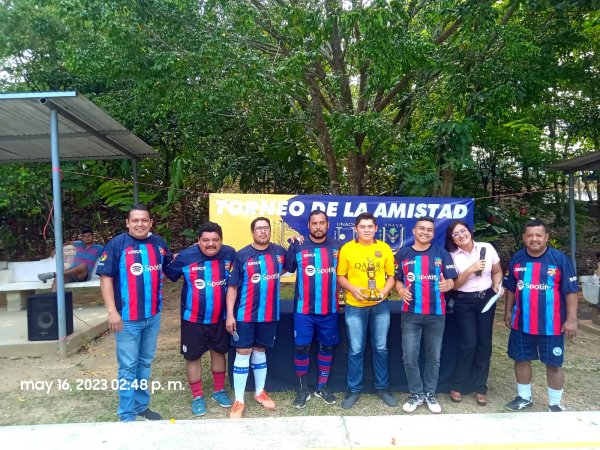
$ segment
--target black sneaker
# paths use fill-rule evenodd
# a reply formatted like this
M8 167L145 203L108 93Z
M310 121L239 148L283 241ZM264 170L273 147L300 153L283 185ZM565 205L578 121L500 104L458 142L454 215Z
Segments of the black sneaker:
M327 386L324 386L320 389L316 389L314 393L315 396L321 398L325 403L330 404L334 404L336 403L336 399L333 393L330 392Z
M156 420L162 420L162 416L158 413L154 411L153 412L150 408L146 408L145 410L137 414L137 415L146 419L147 420L155 421Z
M300 391L298 391L293 405L295 408L302 409L306 407L307 403L310 399L311 397L309 392L304 390Z
M399 404L398 403L397 399L387 390L377 390L377 394L378 396L387 406L391 407L395 407Z
M345 397L343 401L341 402L341 406L343 409L347 409L347 410L352 408L358 400L360 396L360 392L348 392Z
M556 404L552 405L548 405L548 411L551 412L561 412L566 411L566 408L559 404Z
M533 402L531 400L527 400L517 395L511 402L507 403L504 407L509 411L516 412L530 407L533 406Z

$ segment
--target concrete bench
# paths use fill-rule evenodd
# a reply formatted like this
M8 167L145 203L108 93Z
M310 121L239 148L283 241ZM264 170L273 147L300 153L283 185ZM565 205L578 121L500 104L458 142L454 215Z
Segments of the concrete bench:
M26 307L27 298L35 293L36 290L43 289L51 289L53 279L44 283L38 280L36 276L40 273L55 271L56 264L54 258L48 258L40 261L8 262L8 270L4 270L0 271L0 293L5 293L7 302L7 311L18 311ZM90 287L100 287L100 282L99 278L95 273L96 267L94 267L91 280L85 282L65 283L65 290ZM64 264L69 266L72 261Z
M0 292L5 293L7 302L7 311L18 311L26 307L27 298L35 293L36 290L45 289L50 289L52 285L51 280L46 283L40 281L18 282L16 283L0 284ZM96 278L86 282L65 283L65 290L69 290L79 288L96 287L100 287L100 279Z
M600 301L600 285L593 283L593 276L579 276L582 288L582 293L585 300L592 304L598 305Z

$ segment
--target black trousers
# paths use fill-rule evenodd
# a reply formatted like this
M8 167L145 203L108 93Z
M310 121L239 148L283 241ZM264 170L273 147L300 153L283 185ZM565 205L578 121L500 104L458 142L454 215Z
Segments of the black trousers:
M451 384L451 389L463 393L469 393L472 387L478 393L487 394L487 382L492 352L492 345L493 325L496 307L496 303L485 313L480 313L491 297L496 293L490 288L483 298L460 298L460 292L455 292L454 314L458 329L460 346L454 373Z

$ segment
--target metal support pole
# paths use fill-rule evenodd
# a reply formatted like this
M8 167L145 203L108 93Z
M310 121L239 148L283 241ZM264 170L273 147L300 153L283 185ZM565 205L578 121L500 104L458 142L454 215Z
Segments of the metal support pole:
M570 242L571 258L574 269L577 270L576 259L576 231L575 208L574 181L574 173L570 171L569 176L569 208L570 230Z
M56 265L57 303L59 346L59 350L61 357L67 357L66 326L64 276L63 240L62 231L62 216L61 183L60 158L58 136L58 112L50 105L50 122L51 144L52 166L54 221Z
M134 198L134 205L137 205L139 202L139 169L138 160L136 159L132 159L133 169L133 176Z

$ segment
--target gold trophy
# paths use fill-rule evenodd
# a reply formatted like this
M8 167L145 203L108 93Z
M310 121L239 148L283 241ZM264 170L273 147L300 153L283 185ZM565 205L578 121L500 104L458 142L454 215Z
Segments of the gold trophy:
M340 287L339 287L337 293L337 297L339 309L345 307L346 303L346 290Z
M368 289L361 289L361 293L365 296L365 301L378 302L382 300L381 294L379 290L376 286L376 269L373 260L369 258L367 265Z

